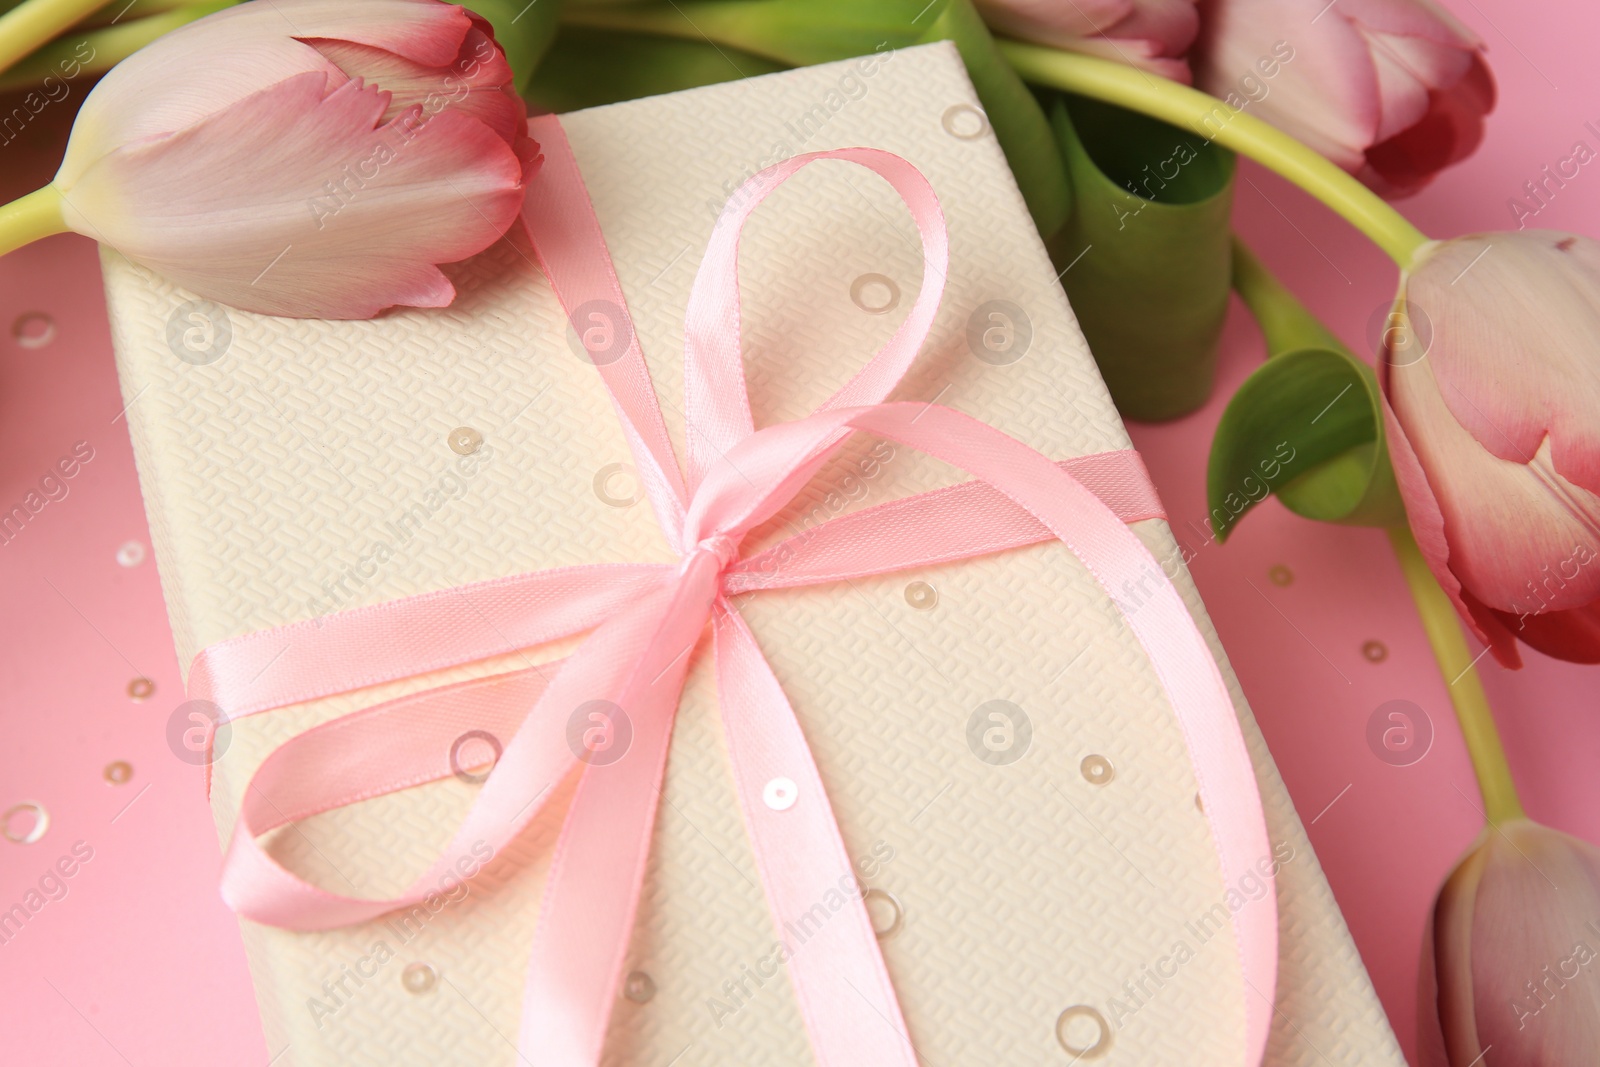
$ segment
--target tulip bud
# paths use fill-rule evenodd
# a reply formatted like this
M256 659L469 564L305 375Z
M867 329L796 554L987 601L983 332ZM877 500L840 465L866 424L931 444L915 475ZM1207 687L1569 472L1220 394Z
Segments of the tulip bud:
M1419 1051L1422 1067L1559 1067L1600 1062L1600 850L1572 837L1522 818L1488 827L1441 887L1424 940L1419 999Z
M1193 59L1198 87L1285 130L1386 195L1404 195L1423 187L1438 171L1470 154L1482 139L1483 117L1494 105L1496 88L1483 57L1483 42L1432 0L1347 0L1332 5L1323 0L1209 0Z
M520 210L524 183L540 160L504 56L484 19L438 0L274 0L231 7L169 33L114 67L84 102L53 188L66 226L102 242L199 294L251 311L304 317L363 318L392 305L434 307L449 304L455 290L436 265L470 257L500 238Z
M1404 278L1385 341L1380 377L1388 403L1385 419L1395 472L1418 543L1430 567L1468 625L1507 666L1520 666L1519 640L1550 655L1577 662L1600 663L1600 363L1593 354L1600 331L1600 242L1561 233L1531 230L1464 237L1426 245Z
M1001 33L1025 40L1118 61L1188 84L1190 80L1190 68L1184 57L1196 35L1200 22L1194 0L1077 0L1065 3L1054 0L975 0L984 20Z

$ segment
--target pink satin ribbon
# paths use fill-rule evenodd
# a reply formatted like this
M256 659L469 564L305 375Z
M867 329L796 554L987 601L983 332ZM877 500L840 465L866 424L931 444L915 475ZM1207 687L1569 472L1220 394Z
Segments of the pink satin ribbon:
M263 761L248 786L223 868L223 896L245 919L302 931L348 926L412 905L476 869L485 843L499 853L584 762L558 842L529 958L519 1051L539 1067L596 1067L621 977L647 861L674 718L689 663L709 620L729 761L757 866L778 934L854 872L800 724L731 596L953 562L1055 538L1065 542L1109 594L1163 572L1126 523L1163 514L1138 455L1124 450L1055 463L990 426L937 404L883 402L915 358L933 323L949 261L945 224L931 186L905 159L866 147L814 153L784 161L751 179L718 219L689 301L684 335L688 473L680 472L594 211L559 122L548 116L531 124L547 160L529 190L524 220L540 262L570 317L586 305L615 308L625 351L597 368L621 420L646 492L679 563L564 567L428 593L227 640L201 651L190 670L190 695L214 700L231 719L588 633L572 656L536 667L429 689L345 715L292 738ZM737 246L743 222L770 191L819 158L860 164L885 178L906 202L922 238L923 287L900 329L845 386L809 417L756 430L748 404L740 346ZM301 880L262 849L260 836L305 817L453 774L453 743L472 730L508 739L469 813L439 858L396 898L373 900L342 896ZM1238 885L1270 852L1256 780L1225 683L1176 589L1162 576L1153 596L1126 617L1166 691L1187 743L1226 885ZM856 899L787 962L817 1064L916 1067L917 1057L864 905ZM741 539L786 506L852 432L871 432L965 469L979 480L846 514L744 558ZM1277 912L1274 893L1233 915L1246 994L1247 1066L1260 1063L1268 1033L1277 962ZM591 725L600 733L574 743L574 712L602 708ZM619 759L599 758L608 743L626 747Z

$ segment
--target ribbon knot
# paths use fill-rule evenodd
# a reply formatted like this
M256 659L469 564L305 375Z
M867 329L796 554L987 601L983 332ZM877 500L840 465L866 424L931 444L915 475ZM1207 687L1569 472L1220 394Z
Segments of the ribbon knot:
M1185 737L1227 886L1258 877L1258 863L1270 854L1255 776L1228 692L1203 636L1159 565L1124 523L1164 515L1137 454L1120 450L1055 463L995 428L937 404L884 402L916 357L937 312L950 253L942 213L928 181L902 157L856 147L795 157L758 174L733 196L715 226L688 302L684 336L687 469L680 470L634 330L621 357L598 366L664 535L686 549L678 564L603 564L558 568L439 590L226 640L203 650L189 669L190 696L215 700L232 719L587 634L572 656L526 669L429 688L339 717L289 739L259 766L245 791L223 869L223 896L243 918L299 930L333 929L420 904L472 877L523 830L564 781L579 774L552 861L527 967L519 1053L542 1067L596 1067L627 963L680 692L710 616L718 705L731 775L777 936L782 937L856 874L803 731L756 639L726 596L924 568L1057 539L1065 544L1110 597L1125 582L1158 587L1125 621L1145 650ZM745 219L774 188L818 158L859 163L886 179L905 201L918 228L925 262L921 291L896 334L812 416L755 430L746 393L740 339L737 241ZM456 774L463 738L494 738L498 759L449 845L397 898L348 898L305 881L268 854L261 836L312 815ZM819 1067L917 1067L919 1061L863 902L857 897L788 954L785 965ZM871 433L963 468L978 479L831 518L746 559L738 551L743 537L789 504L853 432ZM543 271L569 314L596 301L621 310L627 306L560 121L547 115L531 123L547 160L530 186L524 220ZM1261 901L1231 914L1247 984L1244 1064L1261 1063L1278 961L1276 901L1270 887ZM572 738L599 722L607 744L581 750Z
M716 560L716 570L719 575L728 570L739 558L739 546L736 540L726 534L713 534L699 541L690 552L686 553L682 567L686 570L691 556L705 554Z

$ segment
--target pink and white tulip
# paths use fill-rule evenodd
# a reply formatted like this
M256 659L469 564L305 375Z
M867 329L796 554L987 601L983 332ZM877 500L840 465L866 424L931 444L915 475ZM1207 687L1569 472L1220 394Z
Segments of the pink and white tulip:
M1425 936L1419 994L1419 1057L1423 1067L1552 1067L1600 1062L1600 852L1589 844L1522 818L1487 829L1441 887Z
M1404 195L1423 187L1438 171L1468 156L1482 139L1483 119L1495 103L1495 89L1479 37L1431 0L1202 0L1202 27L1193 59L1197 87L1220 97L1239 96L1246 77L1262 87L1262 94L1242 94L1251 112L1283 129L1386 195ZM1269 80L1254 74L1264 58L1270 60L1279 45L1292 49L1293 59L1280 65Z
M509 67L485 20L459 7L434 0L274 0L228 8L169 33L114 67L85 100L55 182L67 224L202 295L247 310L300 317L365 318L393 305L436 307L450 303L455 289L437 266L467 258L501 238L521 207L524 184L540 161Z
M1005 35L1126 63L1184 83L1190 82L1190 71L1185 56L1200 26L1194 0L976 0L984 21Z
M1426 246L1402 281L1399 298L1409 310L1409 327L1389 331L1379 375L1387 398L1391 458L1413 530L1430 567L1470 627L1506 666L1521 666L1517 640L1555 657L1583 663L1600 663L1600 241L1548 231L1525 231L1463 237Z

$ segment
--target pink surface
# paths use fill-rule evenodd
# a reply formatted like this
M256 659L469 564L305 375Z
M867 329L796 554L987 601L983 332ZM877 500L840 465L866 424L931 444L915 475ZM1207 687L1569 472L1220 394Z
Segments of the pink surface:
M33 800L50 810L49 831L31 846L0 840L0 913L20 902L79 840L94 853L0 950L0 1062L39 1066L267 1064L277 1052L263 1041L235 923L215 892L220 860L198 770L174 757L166 742L167 718L182 700L160 590L150 559L123 567L119 547L149 542L113 370L93 245L76 237L57 237L0 261L0 511L20 502L82 440L94 455L14 539L0 545L0 662L8 698L0 708L0 811ZM1205 535L1202 470L1211 430L1228 395L1262 357L1258 335L1237 307L1225 337L1220 386L1207 410L1173 425L1133 427L1199 584L1403 1044L1413 1047L1416 961L1423 922L1435 887L1479 827L1475 786L1437 673L1383 535L1303 522L1269 502L1223 547ZM1482 150L1403 207L1428 232L1443 235L1515 225L1506 202L1583 140L1598 146L1600 75L1589 54L1588 8L1567 1L1530 20L1513 0L1460 0L1456 12L1488 41L1502 96ZM1600 673L1527 654L1529 667L1513 674L1480 660L1529 812L1536 818L1599 842ZM1367 352L1367 320L1392 294L1394 270L1378 252L1303 195L1250 164L1238 183L1237 227L1314 309L1358 351ZM1434 724L1433 748L1410 767L1385 764L1367 747L1367 720L1381 703L1411 700ZM1600 178L1582 170L1531 222L1600 236ZM0 145L0 195L11 196L48 178L53 139ZM50 316L55 336L37 347L22 344L12 327L32 312ZM109 785L103 769L118 759L132 765L131 780ZM126 689L136 676L155 682L151 698L135 703ZM1387 647L1380 663L1362 655L1369 640ZM1293 575L1286 586L1268 576L1280 564Z

